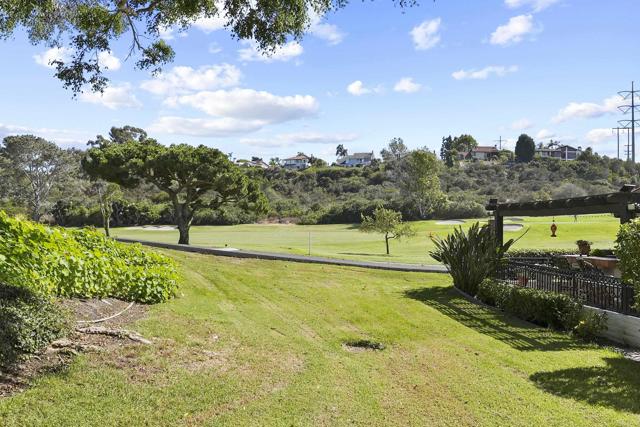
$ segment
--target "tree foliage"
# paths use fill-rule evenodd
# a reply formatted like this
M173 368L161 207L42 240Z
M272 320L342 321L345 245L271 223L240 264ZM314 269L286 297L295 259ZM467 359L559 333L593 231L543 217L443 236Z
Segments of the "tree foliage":
M442 143L440 153L441 158L447 167L452 167L457 159L459 154L465 154L477 146L477 142L473 136L467 134L463 134L453 138L450 136L442 138Z
M84 169L91 177L101 179L131 188L147 182L152 184L167 195L172 206L174 218L180 234L179 244L189 244L189 231L195 214L199 209L206 208L217 210L227 204L238 204L244 208L262 211L266 209L266 201L257 181L249 178L220 151L203 145L196 147L185 144L165 146L152 139L147 138L141 142L133 140L121 143L105 140L97 146L90 149L82 163Z
M54 60L57 78L61 80L64 86L76 93L88 85L95 91L103 91L109 82L104 74L105 66L100 60L100 53L108 52L124 38L129 40L129 56L136 58L135 66L139 69L159 72L164 65L173 60L175 54L173 49L161 36L161 32L166 29L186 30L199 19L219 19L234 38L254 41L261 50L268 53L291 38L300 40L309 26L313 16L322 16L347 4L346 0L305 0L299 1L285 0L276 2L240 0L227 1L203 0L182 1L162 0L0 0L0 37L6 39L22 31L26 32L31 43L62 47L72 52L70 60ZM415 0L395 0L402 7L414 4Z
M431 214L444 202L446 198L441 189L439 177L440 165L435 155L425 149L413 151L407 156L402 168L402 173L400 183L401 194L417 209L419 219L425 219Z
M533 139L529 135L525 134L521 134L518 139L516 143L515 151L516 161L523 163L527 163L534 159L535 151L535 143Z
M378 233L384 235L386 248L386 254L390 255L389 244L390 239L400 239L404 237L409 237L416 234L409 224L403 223L401 213L380 206L376 208L371 216L362 215L362 222L359 231L367 233Z

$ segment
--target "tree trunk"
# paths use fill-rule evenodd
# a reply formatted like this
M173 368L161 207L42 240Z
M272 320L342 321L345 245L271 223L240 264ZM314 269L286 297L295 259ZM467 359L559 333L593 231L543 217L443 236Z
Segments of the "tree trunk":
M390 254L389 247L389 238L388 234L385 234L386 253L388 255Z
M105 233L107 237L110 237L110 214L103 214L103 226Z
M178 224L179 235L179 239L178 244L189 245L189 225L185 224Z

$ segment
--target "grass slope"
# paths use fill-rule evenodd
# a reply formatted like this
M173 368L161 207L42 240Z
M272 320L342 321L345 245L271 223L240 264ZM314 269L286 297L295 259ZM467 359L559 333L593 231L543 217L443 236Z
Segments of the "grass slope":
M612 351L579 343L567 336L536 328L467 302L451 289L447 275L405 273L253 260L237 260L171 252L184 268L183 297L152 308L148 316L134 327L155 341L153 346L123 346L110 353L82 355L67 372L44 376L29 391L0 401L0 426L115 426L130 425L235 426L448 425L465 426L598 425L640 426L640 373L636 363L623 359ZM349 352L343 348L343 341L364 338L382 342L388 347L382 351Z
M308 254L309 234L311 238L311 255L348 259L401 262L421 264L433 264L437 263L427 254L433 247L429 238L430 234L445 236L456 226L452 225L438 225L436 221L413 222L417 234L414 238L391 242L391 256L385 256L384 240L381 235L360 233L355 225L318 225L314 226L278 225L202 226L191 228L191 244L213 247L222 247L226 246L243 249L300 254ZM608 215L587 215L578 217L576 223L573 217L556 217L558 228L558 238L551 238L549 229L553 218L525 218L523 224L530 229L523 239L517 243L516 248L576 248L575 241L581 239L593 241L593 248L611 248L619 226L619 220ZM174 243L178 241L178 233L174 230L160 230L133 228L119 228L111 230L115 236ZM517 232L505 232L505 238L519 237L523 231ZM467 220L463 227L467 227L476 220Z

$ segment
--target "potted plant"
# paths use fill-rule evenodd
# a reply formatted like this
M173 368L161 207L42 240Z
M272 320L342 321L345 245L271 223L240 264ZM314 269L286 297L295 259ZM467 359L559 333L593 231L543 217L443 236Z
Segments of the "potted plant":
M578 247L580 255L581 256L588 256L591 251L591 244L593 243L586 240L577 240L576 243Z

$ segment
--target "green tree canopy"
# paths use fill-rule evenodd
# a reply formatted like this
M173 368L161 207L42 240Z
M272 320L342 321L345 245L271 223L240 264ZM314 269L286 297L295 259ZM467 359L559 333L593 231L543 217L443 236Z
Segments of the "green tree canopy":
M386 248L386 254L390 255L389 244L390 239L401 239L401 238L415 235L414 231L409 224L403 223L401 213L379 206L374 211L372 216L368 216L362 215L362 222L359 231L367 233L378 233L384 235Z
M270 1L231 0L227 1L207 0L178 1L166 0L0 0L0 37L7 38L22 31L26 32L32 43L63 47L71 51L71 59L67 61L58 60L53 63L56 68L56 77L62 81L64 86L78 92L88 85L95 91L101 91L107 86L108 80L103 73L105 66L99 59L99 52L109 52L122 37L129 41L129 54L136 59L135 65L139 69L157 72L175 57L173 49L159 34L166 28L188 29L199 18L215 18L221 20L234 38L253 40L262 51L269 52L292 38L299 41L310 24L312 18L343 7L348 3L344 0L292 0ZM416 0L394 0L401 7L413 5Z
M39 221L44 211L50 194L55 185L59 184L64 179L71 166L72 157L70 152L61 149L54 143L32 135L6 136L0 148L0 165L4 164L5 171L2 173L4 182L5 191L11 196L19 200L23 200L27 202L32 219Z
M442 191L440 185L439 174L441 166L435 155L426 149L413 150L406 158L402 170L401 178L399 183L402 196L414 206L418 212L418 217L423 220L445 201L446 197Z
M522 163L527 163L534 159L535 151L535 143L533 139L529 135L525 134L521 134L518 139L516 143L515 151L516 161Z
M189 244L189 232L195 212L202 208L218 209L226 204L234 203L244 208L261 212L266 211L267 203L257 181L249 178L219 150L201 145L197 147L185 144L165 146L148 137L141 142L132 140L124 143L117 143L103 138L100 144L90 149L82 162L84 170L93 178L99 178L131 188L143 182L151 183L168 195L172 205L174 217L180 235L179 244Z
M467 153L478 145L477 142L473 136L466 134L461 135L453 138L450 136L442 138L442 144L440 154L441 159L443 160L447 167L451 167L454 165L459 153Z

